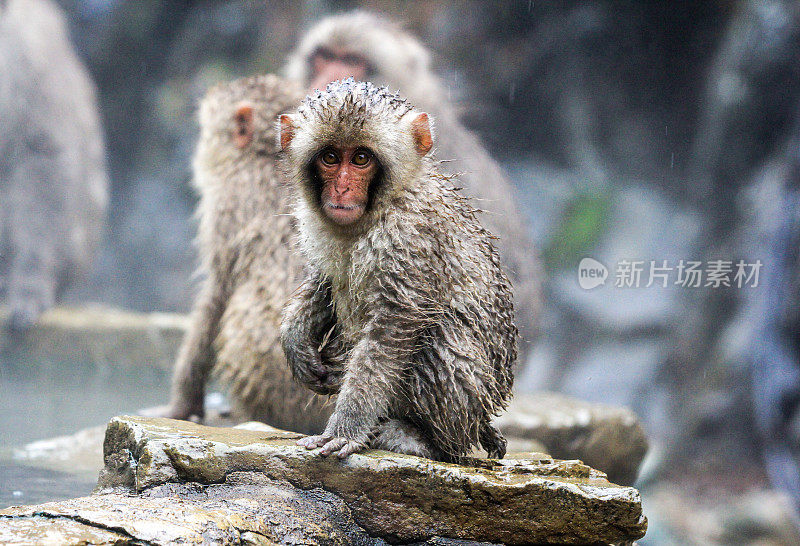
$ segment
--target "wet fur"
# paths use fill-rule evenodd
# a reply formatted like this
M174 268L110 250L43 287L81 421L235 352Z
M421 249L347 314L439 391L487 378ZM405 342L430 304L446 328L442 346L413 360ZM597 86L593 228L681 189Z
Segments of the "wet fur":
M297 194L295 209L302 248L310 263L304 284L288 304L281 331L289 364L300 381L308 379L305 356L318 349L332 327L339 352L331 366L339 379L337 405L323 435L342 438L358 444L426 454L439 460L458 461L474 446L481 445L496 457L506 452L503 438L491 425L491 418L505 408L510 396L517 353L517 339L511 286L503 271L492 236L480 225L475 209L435 167L431 155L417 155L409 125L417 113L408 102L384 89L346 79L308 97L292 117L296 132L286 154L286 173ZM355 227L339 228L323 219L307 169L320 149L332 144L368 146L381 163L382 173L364 217Z

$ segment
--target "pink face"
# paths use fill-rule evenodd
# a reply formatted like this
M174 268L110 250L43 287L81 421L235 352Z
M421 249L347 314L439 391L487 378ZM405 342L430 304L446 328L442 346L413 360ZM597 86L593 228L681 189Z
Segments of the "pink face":
M322 183L320 201L324 215L338 225L345 226L354 224L364 215L368 202L370 186L378 171L379 165L371 151L363 147L346 147L328 146L319 153L314 163L314 167Z
M315 51L310 60L311 74L309 90L324 89L328 83L350 77L356 80L365 80L369 72L369 63L363 56L345 51L327 48L320 48Z
M362 146L343 146L335 143L324 148L315 155L312 164L315 175L314 179L307 179L303 181L314 194L321 206L321 213L332 222L341 226L349 226L359 221L366 212L370 197L370 192L375 192L374 181L382 166L371 150ZM427 155L433 147L433 141L429 118L426 113L418 113L410 125L410 133L413 140L413 148L420 157ZM291 115L280 115L280 142L282 150L289 153L298 128Z

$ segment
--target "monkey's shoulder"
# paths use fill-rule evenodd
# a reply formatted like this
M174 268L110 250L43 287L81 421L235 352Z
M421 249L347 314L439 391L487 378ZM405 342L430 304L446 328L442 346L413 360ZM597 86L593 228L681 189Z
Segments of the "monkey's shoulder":
M441 180L434 178L430 184L414 191L412 196L405 198L401 197L398 202L383 219L383 225L376 232L390 240L389 248L395 250L417 251L433 257L444 254L454 254L470 260L494 262L493 257L497 252L495 246L496 238L483 225L480 217L482 212L474 206L472 199L462 194L457 187L450 184L451 178L443 176Z

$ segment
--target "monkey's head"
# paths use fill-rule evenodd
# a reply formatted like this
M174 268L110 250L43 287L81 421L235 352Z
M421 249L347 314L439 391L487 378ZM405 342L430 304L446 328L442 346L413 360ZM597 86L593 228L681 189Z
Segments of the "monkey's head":
M329 84L324 92L316 92L306 97L296 112L280 116L280 145L285 154L285 165L288 178L301 195L301 207L316 213L329 225L346 230L367 223L375 210L387 210L380 204L419 183L421 172L429 161L433 144L432 121L428 114L414 110L410 104L386 88L348 79Z
M411 87L417 84L422 85L418 78L427 80L429 76L429 55L420 42L398 25L383 17L363 11L354 11L327 17L307 32L304 38L290 58L286 68L287 76L302 83L309 90L322 89L330 82L352 76L357 80L368 80L402 90L415 96ZM425 85L431 86L426 80Z
M279 150L276 141L275 117L296 105L303 95L298 86L273 75L252 76L213 86L200 103L199 118L203 135L202 142L209 142L217 153L248 155L252 153L261 154L276 154Z

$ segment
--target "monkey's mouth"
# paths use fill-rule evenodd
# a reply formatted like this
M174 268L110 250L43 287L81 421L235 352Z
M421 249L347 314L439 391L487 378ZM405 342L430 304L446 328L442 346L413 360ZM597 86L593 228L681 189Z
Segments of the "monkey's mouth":
M339 225L348 225L354 223L362 217L365 211L364 205L358 204L338 204L328 201L323 206L323 210L327 217L335 223Z

